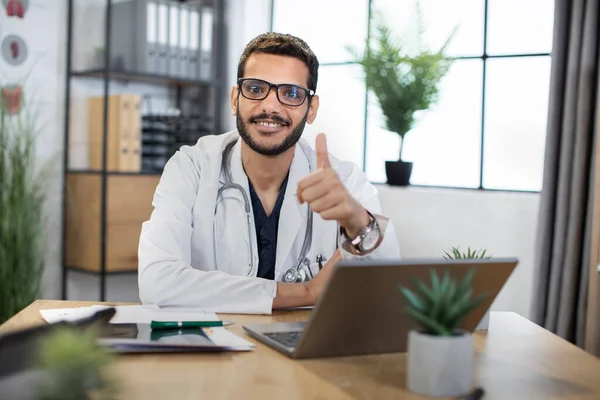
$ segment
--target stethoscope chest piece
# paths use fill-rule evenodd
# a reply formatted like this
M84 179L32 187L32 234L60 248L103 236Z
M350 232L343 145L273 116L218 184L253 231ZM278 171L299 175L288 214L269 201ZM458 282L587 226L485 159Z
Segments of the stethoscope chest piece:
M295 283L304 282L306 279L306 271L303 269L291 269L287 270L283 277L283 281L289 283Z

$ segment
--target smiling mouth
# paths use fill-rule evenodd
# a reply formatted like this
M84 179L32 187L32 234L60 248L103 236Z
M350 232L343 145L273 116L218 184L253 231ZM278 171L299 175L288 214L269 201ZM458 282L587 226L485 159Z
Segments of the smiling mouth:
M262 121L256 121L255 123L259 125L272 128L276 128L284 126L283 124L276 123L272 122Z

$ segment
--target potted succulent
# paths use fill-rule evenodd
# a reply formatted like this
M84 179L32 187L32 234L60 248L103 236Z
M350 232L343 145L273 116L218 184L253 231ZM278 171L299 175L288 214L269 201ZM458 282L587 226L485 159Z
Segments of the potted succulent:
M444 52L455 31L438 51L430 51L423 44L422 36L424 31L419 8L417 6L417 49L409 55L408 47L398 38L393 35L390 28L379 18L374 24L374 35L367 41L365 50L359 55L354 51L356 62L362 66L367 87L376 97L385 119L386 129L398 134L400 141L399 157L397 161L386 161L387 184L402 186L409 185L413 163L402 160L402 153L405 135L413 128L415 120L415 112L425 110L437 101L439 83L449 70L452 60L444 56Z
M460 280L450 276L447 270L440 279L436 271L432 269L430 286L414 278L415 291L403 286L398 287L407 301L406 312L421 328L410 330L408 338L407 371L407 386L410 391L431 397L463 395L471 389L473 357L473 341L471 333L458 328L462 320L490 295L486 293L474 295L472 285L475 270L471 270Z
M445 250L443 256L444 259L490 259L491 256L486 255L487 249L480 249L480 250L468 248L466 253L461 251L459 247L453 247L448 250ZM489 323L489 309L484 315L475 330L483 330L488 329Z

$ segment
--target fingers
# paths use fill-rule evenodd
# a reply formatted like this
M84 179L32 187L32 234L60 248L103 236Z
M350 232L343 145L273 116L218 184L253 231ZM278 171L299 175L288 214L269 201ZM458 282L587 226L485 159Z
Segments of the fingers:
M316 143L315 147L317 160L317 168L329 168L331 165L329 161L328 153L325 134L319 133L316 138Z
M332 185L329 183L323 184L323 182L334 182L340 179L337 179L337 173L332 169L320 169L315 171L302 179L298 182L297 193L297 197L300 204L307 200L304 196L304 192L309 188L314 187L312 186L322 185L326 188L333 189Z
M300 194L300 203L304 202L308 202L309 204L314 201L327 195L332 189L326 185L315 184L307 187L302 190Z
M343 196L338 192L327 192L311 200L306 200L307 204L308 202L311 210L320 214L326 211L337 207L341 203L343 202Z

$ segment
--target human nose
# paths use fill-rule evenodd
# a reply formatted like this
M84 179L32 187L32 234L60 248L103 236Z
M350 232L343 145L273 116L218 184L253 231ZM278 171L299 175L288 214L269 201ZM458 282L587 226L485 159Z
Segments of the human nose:
M271 86L266 98L262 100L262 104L263 111L267 112L267 113L271 112L276 113L280 112L282 107L277 96L277 88Z

